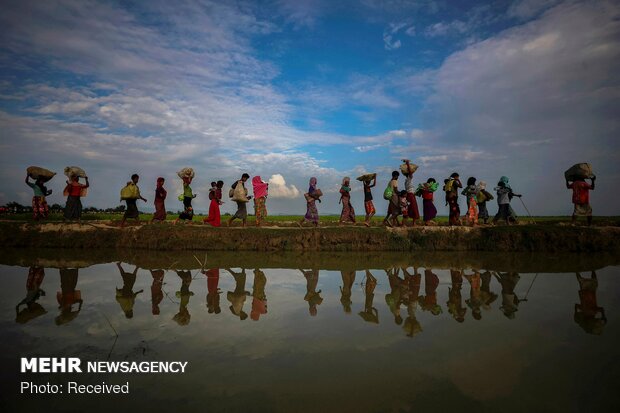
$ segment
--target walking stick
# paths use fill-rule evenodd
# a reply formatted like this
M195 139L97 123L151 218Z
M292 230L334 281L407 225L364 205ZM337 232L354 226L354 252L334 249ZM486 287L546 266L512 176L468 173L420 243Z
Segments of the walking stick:
M527 291L524 298L521 300L519 301L527 301L527 296L528 296L531 289L538 275L538 273L537 272L530 285L530 286Z
M532 223L534 224L536 223L531 214L529 210L522 199L522 197L519 197L520 200L525 209L529 216Z

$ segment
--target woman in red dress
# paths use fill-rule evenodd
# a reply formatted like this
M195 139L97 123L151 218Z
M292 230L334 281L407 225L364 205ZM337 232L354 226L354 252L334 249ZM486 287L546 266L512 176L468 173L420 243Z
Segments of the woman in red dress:
M222 180L216 182L216 187L214 191L210 191L209 195L210 201L211 199L209 210L208 217L204 219L203 223L209 224L215 227L220 227L221 223L220 206L223 202L221 201L222 197L222 188L224 184Z

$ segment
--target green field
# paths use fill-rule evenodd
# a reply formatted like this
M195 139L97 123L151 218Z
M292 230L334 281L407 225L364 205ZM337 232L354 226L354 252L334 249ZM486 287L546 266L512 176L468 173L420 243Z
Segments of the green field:
M520 223L554 224L571 222L570 216L538 216L533 218L525 217L519 217ZM123 218L123 213L85 213L81 216L83 221L119 221ZM286 225L300 220L302 215L278 215L276 216L268 216L267 221L269 223ZM620 217L612 216L604 216L602 217L594 217L593 221L594 225L599 225L620 226ZM33 221L31 213L18 213L14 214L4 214L0 215L0 220L21 221L29 222ZM339 216L335 215L320 216L320 224L338 224ZM46 221L51 222L62 222L62 213L51 213ZM380 225L383 220L384 216L375 216L371 221L373 225ZM434 220L439 224L446 224L449 219L445 216L439 216ZM140 221L150 221L153 215L146 213L140 215ZM207 215L195 215L193 221L200 224ZM167 214L167 221L173 221L179 216L176 214ZM253 215L248 216L248 225L253 225L255 221ZM357 222L361 224L364 220L364 216L357 216ZM222 222L224 223L230 216L222 215ZM584 222L585 218L580 218L580 222ZM239 219L234 221L239 224Z

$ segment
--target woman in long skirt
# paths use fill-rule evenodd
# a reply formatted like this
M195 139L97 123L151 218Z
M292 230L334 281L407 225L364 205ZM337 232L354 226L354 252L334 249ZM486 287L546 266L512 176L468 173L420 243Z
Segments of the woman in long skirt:
M165 200L168 192L164 189L163 185L166 180L162 177L157 178L157 185L155 193L155 199L154 203L155 207L155 212L151 221L152 222L156 221L163 222L166 220Z
M252 179L254 198L255 214L256 226L260 226L264 221L267 216L266 199L268 195L268 183L262 181L261 176L256 176Z
M319 218L318 211L316 205L316 201L321 201L317 195L317 179L314 177L312 177L309 182L309 189L306 195L307 207L307 211L305 215L298 224L301 227L306 221L312 223L315 227L319 225Z
M81 220L82 208L81 197L86 196L87 190L89 183L88 177L85 177L85 184L79 184L79 176L72 175L67 183L67 185L63 193L67 198L64 214L64 220L70 220L77 219L79 223Z
M211 192L209 196L211 200L210 203L208 216L203 222L211 225L215 227L221 227L221 219L220 206L222 203L222 188L224 183L221 180L216 183L216 187L215 191Z
M343 180L342 185L340 190L341 196L340 201L342 204L342 210L339 222L340 226L344 223L350 222L355 223L356 218L354 209L350 202L350 190L351 192L350 183L350 178L346 176Z

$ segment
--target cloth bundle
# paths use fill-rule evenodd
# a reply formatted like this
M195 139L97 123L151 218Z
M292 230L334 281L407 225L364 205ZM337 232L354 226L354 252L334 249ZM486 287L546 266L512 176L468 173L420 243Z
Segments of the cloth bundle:
M41 167L35 166L31 166L27 168L27 174L33 179L42 179L43 183L49 181L52 177L56 175L56 173Z

